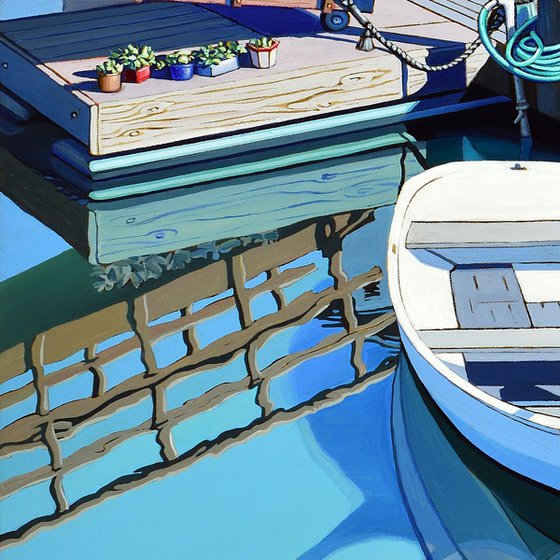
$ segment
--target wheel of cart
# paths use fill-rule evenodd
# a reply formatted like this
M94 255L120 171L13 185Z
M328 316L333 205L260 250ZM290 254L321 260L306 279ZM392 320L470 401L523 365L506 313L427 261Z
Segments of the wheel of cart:
M350 24L350 14L331 0L324 0L319 3L318 8L321 9L320 22L323 28L327 31L332 31L336 32L344 30ZM373 13L374 5L374 0L355 0L356 5L363 13Z
M334 10L328 13L323 12L320 17L320 22L323 28L328 31L340 31L344 29L349 25L350 17L348 11L338 10Z

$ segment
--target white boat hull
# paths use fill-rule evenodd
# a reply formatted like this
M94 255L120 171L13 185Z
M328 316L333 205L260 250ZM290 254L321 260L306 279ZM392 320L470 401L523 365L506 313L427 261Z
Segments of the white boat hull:
M528 478L560 491L560 439L557 431L553 429L548 430L535 424L529 424L512 414L496 409L466 393L422 356L401 327L400 332L406 353L415 372L437 405L453 424L467 439L484 453L504 466Z
M404 347L413 368L435 402L463 436L489 457L518 474L556 490L560 490L560 415L549 405L530 399L504 398L498 383L491 382L500 365L506 371L505 384L512 382L507 363L533 362L538 373L540 362L560 363L560 329L555 315L536 315L550 306L560 306L560 215L559 164L539 163L478 162L449 164L426 172L410 180L404 185L396 207L389 239L388 266L389 288ZM558 394L560 380L550 375L550 368L545 381L534 381L535 393ZM457 314L468 305L472 310L483 309L496 323L488 325L485 317L475 315L469 325ZM478 360L489 372L473 382L468 367ZM481 282L495 277L499 282L488 289ZM471 290L481 301L474 300L467 292L468 284L475 281ZM532 315L523 319L518 311L527 308ZM549 393L541 386L552 383ZM476 270L461 277L462 270ZM519 301L513 301L514 287ZM514 286L521 279L521 288Z

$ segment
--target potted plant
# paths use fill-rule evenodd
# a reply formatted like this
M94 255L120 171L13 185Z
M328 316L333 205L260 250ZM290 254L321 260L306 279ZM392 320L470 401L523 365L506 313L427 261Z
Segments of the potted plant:
M166 63L169 68L172 80L187 80L193 78L194 66L194 55L189 51L177 51L166 56Z
M107 92L110 93L119 91L121 88L121 79L123 66L115 60L109 59L96 66L97 72L99 89L103 92Z
M151 77L156 78L165 79L169 77L169 70L166 59L166 55L158 55L155 57L155 61L151 68Z
M151 66L156 62L154 51L150 46L146 45L140 46L131 44L126 47L112 52L110 58L115 60L124 66L123 77L123 81L133 83L141 83L149 78Z
M202 48L195 53L196 63L196 71L199 75L206 76L217 76L235 70L239 68L239 54L245 52L245 48L240 45L237 41L232 42L221 42L215 45L210 45Z
M247 45L252 65L257 68L269 68L275 65L277 60L277 50L279 45L279 41L268 37L260 37L258 38L250 39Z

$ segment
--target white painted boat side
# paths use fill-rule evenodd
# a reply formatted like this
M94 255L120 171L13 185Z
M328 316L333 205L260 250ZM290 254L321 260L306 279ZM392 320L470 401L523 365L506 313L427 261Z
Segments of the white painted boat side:
M444 165L424 173L408 181L404 186L397 204L389 239L388 266L389 288L406 351L419 377L440 408L463 434L482 451L503 465L531 479L560 490L560 418L530 411L493 397L467 381L442 362L420 338L410 317L410 303L422 296L422 287L414 294L408 294L405 305L399 267L411 253L405 248L405 237L412 219L408 212L410 206L424 198L422 219L426 221L439 219L472 221L499 220L547 220L557 218L560 193L557 163L525 163L526 171L512 171L513 162L470 162ZM444 183L464 188L462 196L439 196L436 203L422 192L426 187ZM535 185L538 179L551 203L537 209L522 196L527 190L527 185ZM486 196L504 196L506 188L511 201L499 216L495 216L495 209L478 203Z

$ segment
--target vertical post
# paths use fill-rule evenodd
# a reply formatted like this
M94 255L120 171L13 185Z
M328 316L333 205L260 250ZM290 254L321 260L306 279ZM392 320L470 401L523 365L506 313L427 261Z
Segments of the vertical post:
M283 291L279 284L281 273L278 267L276 267L267 272L267 278L275 283L277 286L271 289L271 293L274 299L279 310L283 309L286 305L286 299Z
M560 43L560 2L557 0L539 0L539 34L546 45L555 44ZM537 89L538 109L543 113L560 121L560 84L540 84Z
M107 379L104 371L101 366L93 364L94 365L89 365L89 370L93 376L93 383L92 396L93 398L98 397L105 393L107 389ZM97 359L97 344L92 344L85 349L85 358L86 364L89 364Z
M152 402L153 406L152 425L152 429L157 431L156 440L160 448L160 455L164 461L170 461L177 458L177 452L174 445L171 432L171 425L169 424L165 410L166 402L165 386L162 384L158 384L152 387Z
M356 331L358 324L358 320L355 313L353 296L350 292L346 291L341 295L342 307L341 318L348 333L351 334ZM365 341L365 336L359 336L352 342L351 353L351 365L354 370L356 379L358 379L367 373L367 367L363 360L363 349ZM342 251L340 246L338 250L331 255L329 261L329 272L334 279L336 290L341 289L348 280L342 266Z
M33 378L37 399L36 413L42 416L48 414L49 408L48 390L45 385L44 360L44 356L45 334L39 334L33 341L31 345L30 356L31 354L31 369L33 374Z
M183 331L182 335L184 343L187 347L187 355L191 355L199 350L199 342L197 338L195 328L191 325ZM192 314L192 302L186 307L181 309L180 313L182 317L190 317Z
M520 77L514 75L513 80L516 99L516 107L518 114L516 121L520 127L522 159L527 159L529 155L531 144L531 134L527 112L529 105L525 96L524 83ZM516 7L515 0L502 0L505 11L507 35L509 40L515 34L517 26Z
M51 467L54 474L50 484L50 492L56 506L58 512L62 512L67 510L69 506L62 484L62 476L60 471L63 465L62 453L59 442L54 427L54 423L52 421L45 423L43 437L49 453L51 462Z
M130 303L129 314L129 321L133 329L139 340L141 349L141 360L146 369L145 376L151 376L157 374L157 365L151 342L149 338L147 301L145 295L134 300Z
M250 303L245 285L246 279L246 272L243 255L236 255L231 259L229 272L230 274L230 283L234 293L234 298L236 302L242 328L245 328L251 325L253 321L251 312Z

